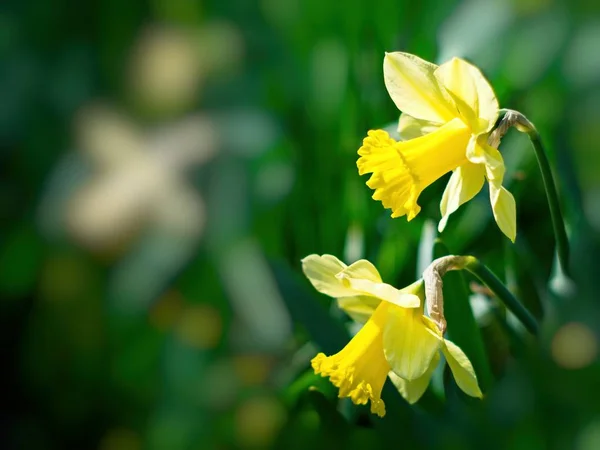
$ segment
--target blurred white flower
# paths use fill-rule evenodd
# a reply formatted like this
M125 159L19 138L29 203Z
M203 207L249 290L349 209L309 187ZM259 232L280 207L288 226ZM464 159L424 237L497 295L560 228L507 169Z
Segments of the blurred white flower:
M187 169L202 164L214 153L216 146L216 133L209 119L200 115L192 116L170 126L145 132L127 118L107 108L95 107L84 111L78 120L78 132L81 150L93 165L92 176L76 193L68 203L66 220L69 231L78 242L88 248L101 251L122 247L147 227L156 227L176 236L194 239L200 236L205 219L204 204L198 192L187 183L183 175Z
M141 34L130 61L128 82L131 93L140 106L155 113L176 113L184 111L197 102L204 81L207 75L226 72L236 67L243 57L243 41L237 28L230 24L218 22L209 22L198 28L180 28L156 25L150 26Z

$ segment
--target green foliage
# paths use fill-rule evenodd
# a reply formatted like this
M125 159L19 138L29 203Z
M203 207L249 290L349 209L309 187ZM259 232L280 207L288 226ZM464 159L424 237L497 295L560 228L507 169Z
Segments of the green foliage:
M600 448L597 277L600 272L600 108L597 10L580 2L395 0L334 2L289 0L237 1L144 0L83 2L7 0L0 9L0 253L1 335L8 448L89 448L111 449L401 448L574 448L585 450ZM518 229L516 245L509 244L493 222L486 189L452 216L441 238L452 254L473 254L496 274L541 323L540 337L533 340L479 283L456 272L444 278L449 338L462 347L472 361L486 396L481 402L463 397L447 373L435 373L431 387L415 406L407 405L388 381L383 394L388 413L382 420L338 397L328 380L312 374L309 360L318 352L337 353L347 342L352 330L348 319L301 276L300 259L311 253L331 253L348 262L365 257L377 265L385 281L402 288L420 276L417 258L424 223L440 220L439 205L445 179L432 184L419 199L423 212L413 221L390 218L356 172L356 152L368 130L395 125L398 115L381 79L384 51L404 50L436 62L460 55L480 66L497 92L501 106L522 111L537 127L549 154L570 239L573 281L556 275L552 225L541 178L527 136L511 131L500 145L507 164L506 184L517 201ZM94 218L79 228L78 201L116 166L130 168L85 210ZM137 144L149 158L126 163ZM144 58L153 38L161 45L153 59ZM105 108L114 120L112 128L96 112ZM87 235L94 230L107 231L96 241ZM431 256L448 253L438 242ZM166 180L157 175L179 166ZM96 140L86 134L96 124Z

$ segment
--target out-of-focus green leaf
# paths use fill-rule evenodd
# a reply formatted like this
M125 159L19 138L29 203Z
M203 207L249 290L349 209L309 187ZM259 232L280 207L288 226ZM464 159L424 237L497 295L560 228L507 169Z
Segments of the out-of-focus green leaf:
M406 268L414 261L414 252L417 247L420 233L420 227L411 224L416 223L420 225L422 219L418 218L409 224L405 219L391 219L387 218L380 220L385 227L382 239L378 250L377 257L374 262L384 281L392 283L397 282ZM409 274L412 278L412 269Z
M332 403L328 401L322 393L315 391L307 391L300 398L296 408L292 410L291 416L286 425L282 430L273 448L277 449L282 448L293 450L316 449L328 450L334 448L344 448L347 440L350 427Z
M306 395L305 398L319 414L321 421L321 427L337 436L338 440L341 436L345 436L349 427L348 424L341 415L324 395L324 394L315 390L309 390Z
M282 395L285 402L290 406L295 405L301 396L306 392L310 390L316 390L324 395L330 400L335 398L337 394L337 388L326 378L316 374L311 369L302 374L288 386L285 389Z
M4 241L3 250L0 254L0 292L10 296L24 295L27 291L33 287L41 261L42 251L42 245L39 237L31 227L27 226L22 226L13 230Z
M308 289L300 280L298 276L285 265L273 262L272 267L275 278L281 292L283 299L294 322L299 323L306 329L312 339L325 354L332 354L338 352L349 340L349 336L341 323L335 320Z

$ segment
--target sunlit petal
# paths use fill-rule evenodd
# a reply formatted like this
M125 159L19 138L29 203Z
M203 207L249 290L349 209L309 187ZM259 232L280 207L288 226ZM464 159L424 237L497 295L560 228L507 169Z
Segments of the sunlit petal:
M457 115L454 103L434 74L437 66L413 55L400 52L387 53L384 59L384 79L389 95L400 110L416 118L441 123L449 121Z
M475 134L489 131L496 121L499 113L499 104L491 86L478 68L471 64L459 58L454 58L438 67L436 74L448 91L452 93L454 99L462 113L466 112L464 108L468 105L468 110L465 115L469 118Z
M363 296L337 298L337 304L350 318L359 323L364 324L372 315L377 307L381 303L381 299L372 296L368 296Z
M366 295L370 295L405 308L411 308L418 307L420 303L420 299L415 295L403 292L388 284L382 282L379 273L372 263L366 260L359 260L337 274L336 277L343 282L345 286L351 289L356 293L360 293Z
M516 204L514 198L511 193L499 184L490 182L489 184L490 196L490 200L492 207L494 217L497 224L501 231L514 243L516 236Z
M342 269L341 273L343 273L344 277L355 279L360 279L369 280L373 282L381 282L382 280L380 275L377 269L370 261L362 259L357 261Z
M406 113L402 113L399 120L398 128L398 132L402 140L407 140L412 139L426 135L435 131L444 124L414 118Z
M437 229L442 232L446 225L449 216L458 209L461 205L470 200L481 190L485 180L485 169L483 165L478 164L466 163L456 169L453 173L447 185L442 198L440 206L442 217Z
M383 344L385 356L393 371L399 376L408 381L413 381L423 376L429 367L432 359L440 348L441 344L439 337L431 333L423 320L422 312L419 308L411 309L405 309L390 305L383 330Z
M359 279L343 278L343 271L340 278L356 293L359 293L367 295L371 295L385 301L403 308L417 308L420 304L420 299L416 295L405 293L386 283L376 283L369 280Z
M389 374L391 381L408 403L413 404L417 402L422 396L426 390L429 384L435 369L439 363L440 360L439 351L433 357L427 370L422 376L412 381L408 381L396 375L392 370Z
M502 155L497 149L487 144L485 136L475 137L477 136L472 136L468 144L466 152L467 159L474 164L481 164L485 165L487 179L501 184L505 173L505 167Z
M479 101L479 110L478 117L487 121L487 128L479 131L488 132L495 124L499 114L499 103L491 85L476 66L466 63L468 67L475 84Z
M471 363L468 358L460 348L450 341L445 340L442 350L447 361L451 369L457 384L464 392L470 396L481 398L483 395L478 385L477 378Z
M302 268L304 273L317 291L335 298L339 297L354 296L358 294L355 291L345 285L342 280L336 278L336 275L348 266L333 255L320 255L312 254L302 259Z
M470 74L469 66L465 61L458 58L452 58L451 60L443 64L435 70L435 74L441 81L455 102L461 114L465 118L472 128L478 129L480 126L478 122L479 101L475 83Z

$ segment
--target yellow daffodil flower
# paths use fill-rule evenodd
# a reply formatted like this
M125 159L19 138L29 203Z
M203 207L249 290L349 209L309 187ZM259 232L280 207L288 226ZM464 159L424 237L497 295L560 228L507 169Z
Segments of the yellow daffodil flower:
M439 362L441 350L447 360L460 388L470 396L482 397L473 368L465 354L453 343L444 339L437 325L423 314L423 286L422 279L401 291L383 282L376 268L367 260L360 260L348 266L332 255L313 255L302 259L303 271L315 288L320 292L337 299L341 308L348 312L350 316L366 322L360 330L341 351L331 357L320 353L311 361L315 373L330 377L331 382L339 389L339 397L349 397L356 405L371 402L371 412L381 417L385 416L385 405L380 396L388 373L407 402L414 403L421 397L428 385L433 371Z
M358 152L360 156L357 163L360 175L372 173L366 185L375 190L373 198L392 210L392 217L406 216L410 222L419 212L418 197L425 188L448 172L453 171L440 204L442 218L439 224L439 232L443 230L450 215L479 192L487 178L494 217L501 231L514 242L516 235L516 210L514 198L502 185L505 169L503 159L499 151L486 142L499 114L499 105L492 88L478 68L459 58L455 58L439 66L407 53L386 53L384 61L384 81L389 94L401 113L398 130L404 141L394 141L385 130L370 130Z

